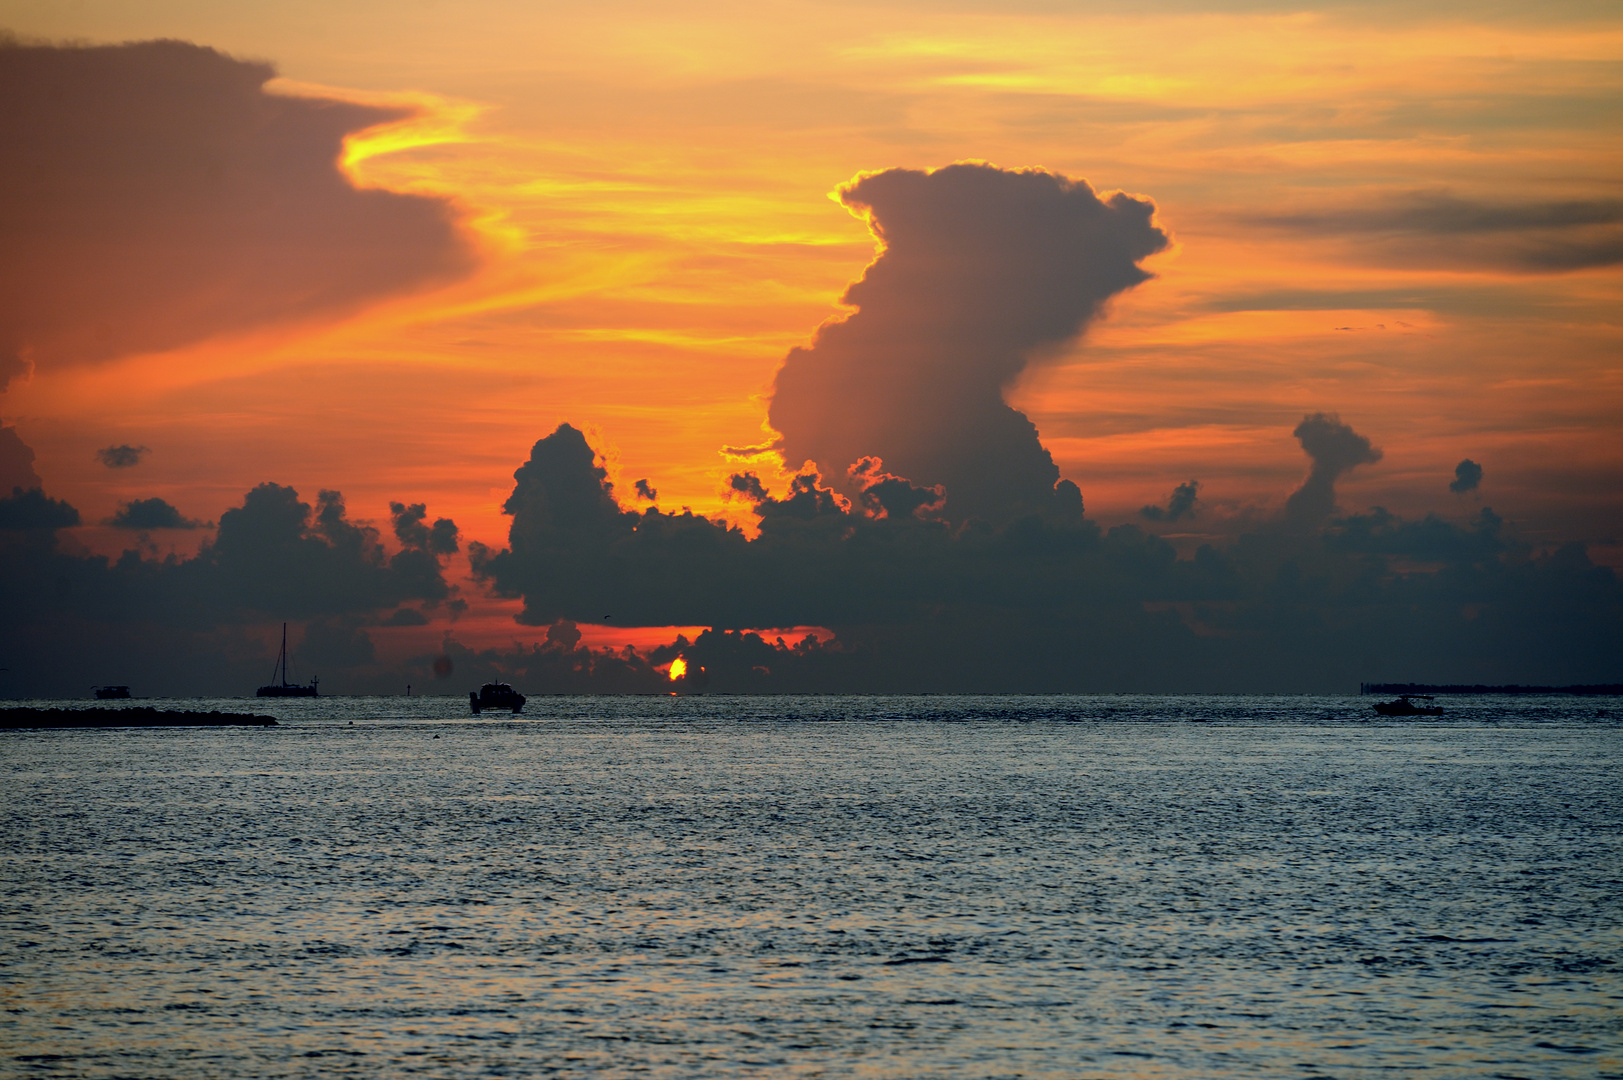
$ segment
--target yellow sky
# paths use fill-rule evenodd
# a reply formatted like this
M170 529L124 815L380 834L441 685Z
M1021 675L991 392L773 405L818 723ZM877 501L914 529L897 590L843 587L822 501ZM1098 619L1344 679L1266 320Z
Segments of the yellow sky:
M1175 246L1147 262L1158 278L1122 296L1083 342L1033 368L1011 393L1099 520L1120 521L1194 477L1216 524L1280 503L1304 469L1290 429L1307 411L1334 411L1386 452L1340 487L1347 505L1464 514L1485 501L1541 537L1608 540L1623 526L1618 260L1556 271L1527 254L1578 242L1616 243L1618 222L1540 229L1481 220L1438 226L1439 207L1614 206L1623 195L1623 15L1417 18L1403 6L1307 11L1092 8L1091 12L806 3L685 5L84 3L3 0L0 23L23 35L105 41L174 37L277 63L280 91L412 104L417 119L352 140L346 167L359 183L454 198L486 260L472 278L436 292L386 301L336 324L305 325L22 380L0 398L0 411L35 449L46 486L96 521L123 499L161 494L191 516L214 519L260 480L344 491L354 516L384 519L390 498L422 499L486 543L504 540L500 506L531 443L565 420L588 431L624 485L647 477L667 506L730 514L720 489L737 462L721 450L767 442L765 395L786 350L809 339L874 253L867 227L828 196L858 172L976 160L1049 169L1154 199ZM153 447L141 469L110 472L94 461L95 448L123 442ZM1487 469L1480 500L1446 494L1455 463L1469 456Z

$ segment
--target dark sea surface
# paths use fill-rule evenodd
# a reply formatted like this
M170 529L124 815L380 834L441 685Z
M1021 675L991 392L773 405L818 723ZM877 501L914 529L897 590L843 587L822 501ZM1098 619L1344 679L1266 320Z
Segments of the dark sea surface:
M695 698L532 698L523 716L469 717L465 698L137 701L130 704L272 713L276 729L0 731L0 1075L102 1078L453 1077L1599 1078L1623 1075L1623 702L1616 698L1448 698L1444 718L1379 720L1365 698L1109 697Z

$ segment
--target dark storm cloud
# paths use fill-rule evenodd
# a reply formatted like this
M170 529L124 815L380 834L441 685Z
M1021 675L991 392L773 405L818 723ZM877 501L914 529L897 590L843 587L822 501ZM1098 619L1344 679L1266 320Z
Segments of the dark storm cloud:
M1154 505L1147 505L1138 512L1147 520L1174 522L1194 515L1200 484L1195 480L1191 480L1186 483L1178 485L1171 495L1165 508Z
M145 499L137 499L123 505L104 523L112 527L133 530L176 529L197 529L201 523L184 517L176 507L159 497Z
M268 324L341 314L375 298L453 278L468 270L473 259L445 201L353 187L336 167L344 135L405 115L401 111L264 93L273 69L174 40L110 46L49 46L0 41L0 266L0 385L33 365L81 363L184 345L214 335Z
M1449 483L1449 491L1459 494L1478 489L1483 476L1483 467L1470 459L1464 459L1455 468L1455 479Z
M52 530L80 525L80 516L77 509L65 502L50 498L38 487L26 489L14 486L11 497L0 498L0 530Z
M1335 416L1308 416L1296 431L1313 464L1291 528L1268 527L1180 560L1171 545L1128 524L1104 531L1087 520L1058 521L1036 514L1001 525L974 522L958 528L929 515L938 493L872 466L849 473L858 497L848 501L807 473L778 495L747 473L730 482L759 520L758 538L697 515L622 511L589 443L568 424L536 444L505 507L514 518L507 550L473 549L475 571L499 593L524 598L523 623L552 628L574 620L633 625L708 625L708 633L639 655L617 655L599 683L588 657L537 659L533 652L491 653L478 661L491 671L522 672L536 692L635 687L654 678L642 663L665 664L678 655L706 669L709 689L718 692L993 690L1346 690L1368 679L1579 682L1614 678L1623 649L1623 593L1612 571L1592 564L1580 545L1541 555L1512 539L1490 509L1463 526L1432 516L1410 522L1383 510L1332 518L1334 478L1377 452ZM776 642L751 628L793 625L830 627L833 641Z
M140 463L144 455L150 453L150 448L143 446L132 446L125 444L103 448L95 452L102 465L110 469L130 468Z
M791 468L809 459L847 495L861 489L845 470L864 457L878 457L893 472L926 487L941 484L947 490L946 514L956 521L973 516L1000 523L1033 511L1080 518L1081 494L1059 472L1028 418L1005 403L1003 393L1041 351L1061 346L1079 334L1110 297L1149 278L1137 262L1166 246L1168 237L1151 223L1154 204L1119 193L1102 201L1085 182L1041 171L1009 171L986 165L958 164L929 173L899 168L865 176L840 190L844 205L866 213L884 250L843 298L856 311L820 328L812 347L792 349L777 376L769 416Z
M1293 433L1312 462L1308 476L1287 501L1285 511L1288 520L1299 525L1318 525L1335 510L1335 482L1342 474L1359 465L1379 462L1383 453L1372 446L1368 439L1358 434L1335 414L1316 413L1304 418Z
M1250 216L1243 218L1249 224L1309 234L1346 236L1371 244L1383 256L1400 262L1431 265L1461 265L1484 264L1526 272L1548 272L1581 269L1623 263L1623 200L1607 199L1503 203L1488 203L1464 199L1447 192L1414 192L1386 199L1372 205Z
M0 425L0 492L19 488L25 490L40 487L42 482L33 467L35 453L20 437L14 427Z

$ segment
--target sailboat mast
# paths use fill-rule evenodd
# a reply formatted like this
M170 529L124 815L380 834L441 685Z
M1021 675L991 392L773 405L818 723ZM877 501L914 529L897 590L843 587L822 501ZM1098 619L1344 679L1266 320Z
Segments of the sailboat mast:
M281 684L284 686L288 685L287 652L286 631L287 633L287 623L283 622L282 639L280 657L282 673Z

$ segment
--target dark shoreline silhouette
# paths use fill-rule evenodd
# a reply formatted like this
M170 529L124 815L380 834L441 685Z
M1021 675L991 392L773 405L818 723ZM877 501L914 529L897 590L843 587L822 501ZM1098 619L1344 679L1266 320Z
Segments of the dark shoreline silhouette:
M103 728L193 726L276 726L278 721L268 716L233 713L160 710L150 707L115 709L94 708L72 709L0 708L0 729L49 728Z
M1555 695L1606 696L1623 695L1623 684L1583 684L1566 686L1453 684L1383 683L1360 683L1360 694L1428 695L1441 694L1486 695Z

